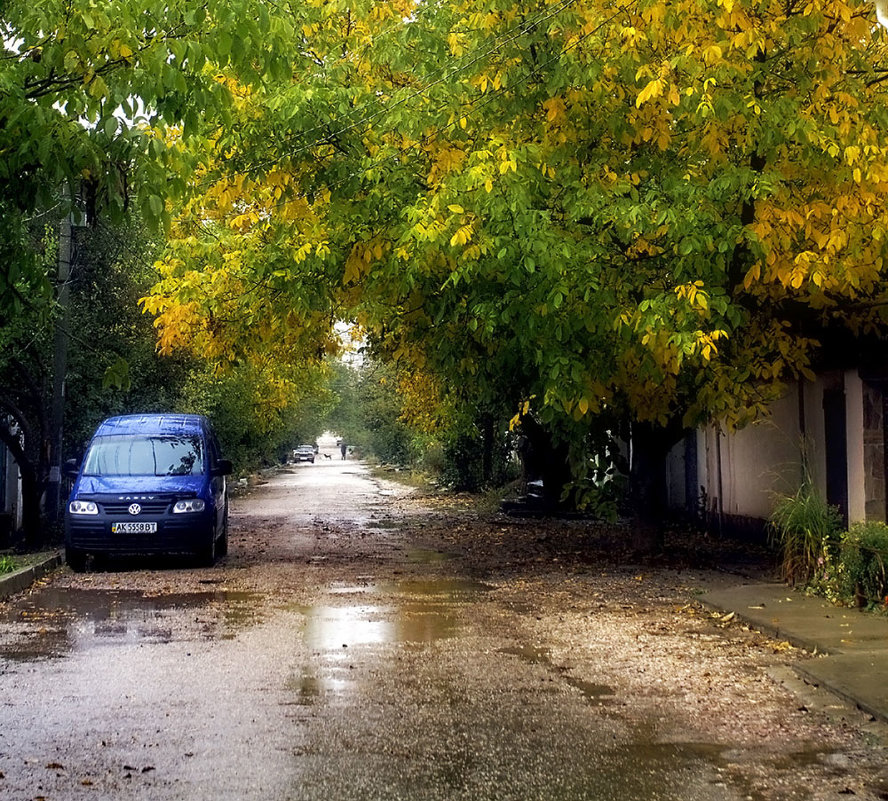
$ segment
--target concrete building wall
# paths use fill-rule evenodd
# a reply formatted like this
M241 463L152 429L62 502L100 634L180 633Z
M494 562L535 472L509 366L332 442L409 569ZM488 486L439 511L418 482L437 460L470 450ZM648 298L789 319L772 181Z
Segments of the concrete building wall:
M885 394L881 388L864 382L862 391L863 411L863 479L865 490L865 516L867 520L886 521L886 490L885 469L886 465L885 430Z
M826 496L826 469L824 392L845 388L848 449L849 509L855 519L866 513L866 506L876 504L879 488L876 468L872 467L873 478L868 479L871 489L864 491L863 467L864 461L864 386L855 372L847 373L837 372L819 376L816 380L790 385L785 396L772 405L769 417L736 432L726 432L713 425L697 431L696 468L701 505L710 517L765 520L771 512L775 493L794 493L798 488L802 477L803 451L816 486ZM672 508L686 508L685 447L680 443L669 456L669 497ZM875 432L870 432L867 440L871 465L878 452ZM875 427L875 414L871 409L868 420ZM881 475L883 498L885 484L883 471ZM878 402L869 398L870 408Z
M844 379L846 414L847 465L848 477L848 522L852 523L866 520L867 490L865 475L864 412L864 385L857 371L845 371Z
M795 491L801 474L800 437L797 394L789 394L772 406L770 417L733 433L721 434L722 510L726 515L765 518L770 514L775 492ZM710 492L717 487L717 475L710 477ZM713 428L709 436L716 436L718 432Z

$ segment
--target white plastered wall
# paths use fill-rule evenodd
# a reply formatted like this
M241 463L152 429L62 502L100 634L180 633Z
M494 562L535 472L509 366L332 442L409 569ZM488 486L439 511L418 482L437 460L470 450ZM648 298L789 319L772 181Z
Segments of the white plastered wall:
M849 370L844 373L848 478L848 523L864 521L866 517L866 495L864 457L864 436L863 383L856 370Z
M848 374L832 374L802 383L801 388L795 383L789 385L786 395L772 405L769 417L734 433L719 432L716 425L697 430L697 481L704 494L708 512L742 517L767 518L772 510L775 493L794 493L798 487L802 472L802 443L804 430L808 463L819 491L826 495L823 398L825 388L845 381L847 385L857 382L857 389L846 395L849 451L849 490L852 515L863 509L865 502L862 491L857 496L851 486L862 486L862 479L857 481L851 471L862 468L862 403L860 397L860 380L855 372ZM670 505L680 509L684 504L684 443L678 443L669 458ZM859 452L852 451L852 438ZM855 418L851 406L859 410Z

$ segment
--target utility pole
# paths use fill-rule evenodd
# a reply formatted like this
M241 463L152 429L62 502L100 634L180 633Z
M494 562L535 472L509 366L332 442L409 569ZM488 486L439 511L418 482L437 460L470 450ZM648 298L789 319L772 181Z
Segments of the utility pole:
M50 422L50 470L46 496L46 516L50 524L55 524L60 518L62 471L62 451L65 396L65 385L69 336L68 324L70 300L69 280L71 273L73 245L72 234L72 211L65 215L60 224L59 237L57 279L57 294L58 314L55 327L53 363L53 387Z

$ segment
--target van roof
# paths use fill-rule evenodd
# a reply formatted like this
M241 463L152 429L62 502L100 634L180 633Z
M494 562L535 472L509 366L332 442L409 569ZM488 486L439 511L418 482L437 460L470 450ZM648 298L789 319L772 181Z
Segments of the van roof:
M139 414L118 416L106 419L99 425L94 436L103 436L137 434L159 434L182 435L200 434L206 429L206 419L203 415L162 413L164 414Z

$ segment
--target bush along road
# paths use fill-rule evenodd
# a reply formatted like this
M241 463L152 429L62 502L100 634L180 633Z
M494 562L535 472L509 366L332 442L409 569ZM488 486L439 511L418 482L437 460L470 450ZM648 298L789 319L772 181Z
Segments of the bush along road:
M12 799L363 799L501 799L692 800L888 798L888 758L885 726L799 678L794 668L818 658L699 605L698 597L740 579L707 566L733 561L753 570L746 551L705 553L689 541L667 540L667 557L640 562L623 549L628 531L579 521L532 521L478 512L471 499L426 497L371 475L361 463L332 459L286 467L232 503L230 553L210 569L182 563L113 562L85 575L62 570L0 605L0 796Z

